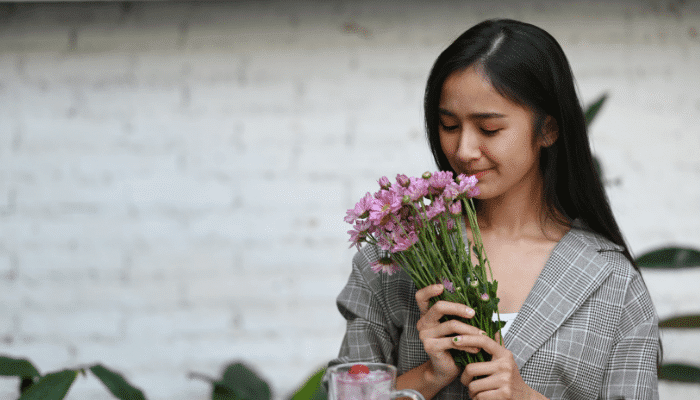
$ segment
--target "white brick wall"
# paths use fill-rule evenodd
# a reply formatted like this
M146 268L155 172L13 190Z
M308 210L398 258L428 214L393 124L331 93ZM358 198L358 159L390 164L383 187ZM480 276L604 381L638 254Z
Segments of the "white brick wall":
M352 251L347 249L343 213L383 175L417 174L434 167L423 136L421 104L425 78L435 57L457 34L482 19L499 16L517 18L540 25L560 40L572 63L584 102L608 91L610 99L592 128L592 142L609 178L622 182L607 189L620 222L635 254L672 243L700 247L700 97L698 93L700 57L700 1L474 2L288 2L137 2L126 12L118 2L0 5L0 353L31 358L42 372L97 362L119 369L151 399L207 399L209 385L186 377L191 370L215 376L232 360L246 360L272 383L277 399L286 397L308 375L336 354L345 327L333 301L347 278ZM700 312L699 273L644 274L662 317L681 311ZM697 334L666 334L666 360L700 362ZM94 378L79 378L68 399L111 398ZM700 393L696 387L663 384L662 399L696 399ZM0 399L14 396L16 382L1 379Z

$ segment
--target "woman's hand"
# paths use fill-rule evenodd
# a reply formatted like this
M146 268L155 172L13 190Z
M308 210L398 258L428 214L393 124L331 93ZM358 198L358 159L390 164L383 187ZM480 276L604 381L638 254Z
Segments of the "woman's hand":
M470 397L475 400L487 400L491 399L506 400L524 400L545 399L545 397L528 386L522 379L517 365L511 352L497 342L485 335L480 334L460 335L455 342L457 348L466 349L471 352L482 349L492 355L492 360L487 362L480 362L468 364L463 372L460 380L468 388ZM475 381L474 377L481 377Z
M439 301L429 308L429 302L431 298L440 295L444 289L443 285L435 284L417 291L416 298L421 316L416 325L419 332L419 336L430 359L427 367L428 379L434 385L441 389L459 376L460 370L449 353L449 349L456 348L478 352L478 347L457 345L454 341L454 335L481 336L481 331L477 328L457 320L453 320L445 322L439 322L444 315L452 315L471 319L475 315L474 310L464 305L445 301Z

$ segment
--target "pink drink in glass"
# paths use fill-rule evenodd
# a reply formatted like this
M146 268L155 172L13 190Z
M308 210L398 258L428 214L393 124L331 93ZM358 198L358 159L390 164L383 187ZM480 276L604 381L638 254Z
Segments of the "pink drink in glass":
M339 373L334 377L337 399L335 400L384 400L388 399L392 390L392 382L393 378L391 374L385 371L379 370L375 370L368 373L355 373L345 372Z

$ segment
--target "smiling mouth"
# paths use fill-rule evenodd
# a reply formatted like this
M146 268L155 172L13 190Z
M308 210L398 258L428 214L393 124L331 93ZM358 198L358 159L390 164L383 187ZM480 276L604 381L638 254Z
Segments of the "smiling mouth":
M486 169L488 170L482 170L471 174L469 175L473 175L478 179L479 179L485 175L486 173L490 172L490 169Z

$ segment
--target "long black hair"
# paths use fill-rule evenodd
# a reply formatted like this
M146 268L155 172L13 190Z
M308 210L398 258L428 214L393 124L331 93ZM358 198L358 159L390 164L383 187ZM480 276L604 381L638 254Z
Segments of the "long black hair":
M594 167L583 111L576 90L571 68L561 47L551 35L534 25L507 19L485 21L467 30L439 55L428 78L424 102L426 130L433 155L439 170L454 171L441 147L439 133L439 102L444 82L450 74L477 65L486 75L495 89L503 96L530 109L534 114L535 134L543 134L543 126L547 116L554 117L558 127L558 137L552 145L542 148L540 155L540 168L543 174L544 198L547 216L567 226L575 219L580 219L588 229L600 234L624 249L623 253L638 271L637 267L614 217L600 178Z

